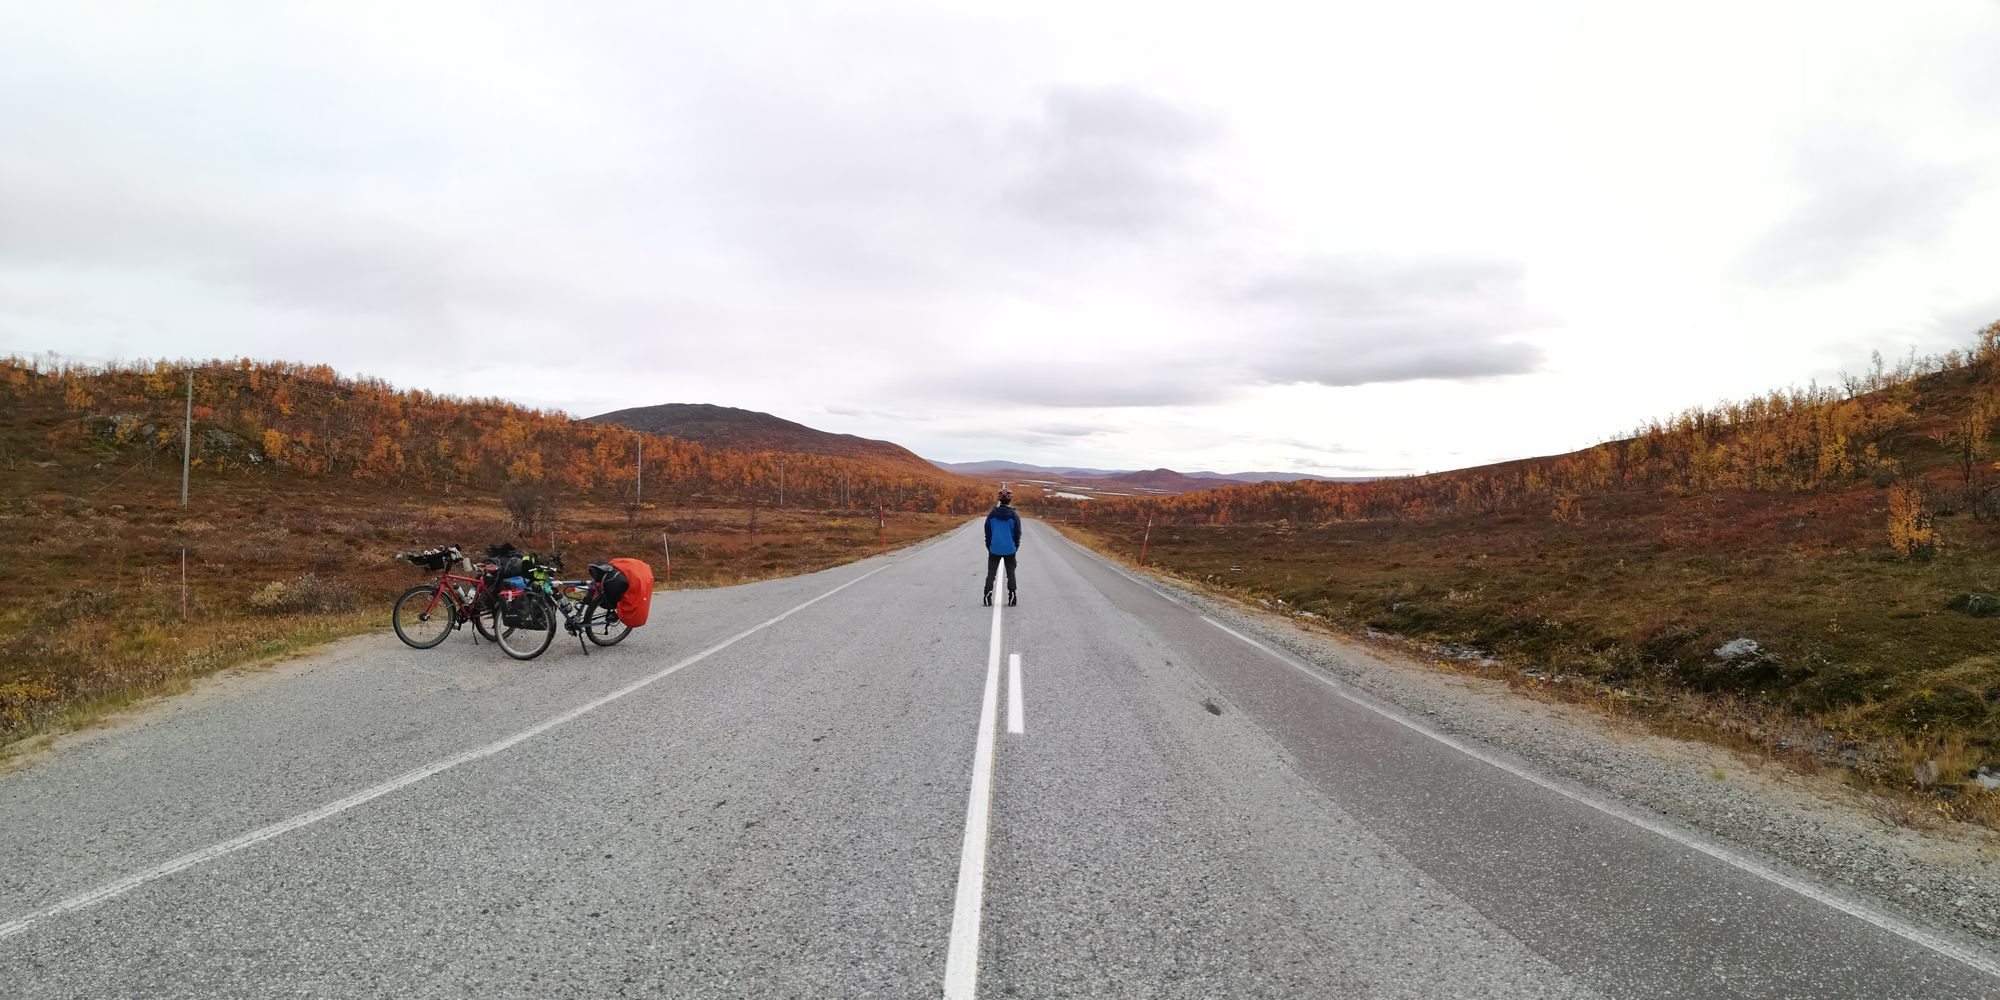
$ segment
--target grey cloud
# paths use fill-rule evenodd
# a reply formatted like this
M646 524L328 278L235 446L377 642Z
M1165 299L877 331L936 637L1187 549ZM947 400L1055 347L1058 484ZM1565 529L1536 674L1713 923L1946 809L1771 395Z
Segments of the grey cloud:
M1236 381L1208 363L1205 349L1196 356L1159 356L1061 361L1026 368L1015 377L996 379L981 369L908 383L906 391L919 391L954 398L1071 409L1152 407L1202 404L1221 400L1236 392Z
M972 436L1017 442L1038 449L1046 449L1048 454L1060 454L1061 450L1077 444L1077 437L1069 435L1047 434L1034 427L1000 427L985 429Z
M1971 341L1978 331L1990 324L2000 321L2000 296L1996 296L1976 304L1933 311L1932 329L1951 346L1960 346Z
M1542 322L1525 304L1519 267L1500 261L1446 258L1402 261L1321 259L1303 262L1246 283L1235 298L1257 330L1257 349L1244 361L1250 375L1263 383L1347 386L1426 379L1464 379L1529 373L1540 367L1542 350L1520 338Z
M1350 318L1392 317L1406 314L1414 307L1440 308L1516 297L1523 272L1517 265L1501 261L1467 258L1440 258L1411 261L1339 259L1306 260L1247 282L1241 294L1245 300L1305 307L1327 314Z
M907 391L945 394L952 397L1066 408L1123 408L1198 405L1226 400L1265 384L1311 384L1339 387L1430 379L1459 380L1523 374L1539 369L1543 350L1522 338L1545 322L1525 304L1520 268L1502 261L1446 258L1395 261L1321 258L1272 264L1230 287L1209 289L1199 307L1215 311L1225 335L1160 343L1141 353L1081 356L1025 370L1018 378L994 380L981 369L909 382Z
M820 407L819 411L832 415L867 420L874 420L897 423L918 422L931 422L938 419L932 415L887 409L856 406L833 405Z
M1353 449L1343 444L1335 442L1317 442L1293 438L1295 439L1277 439L1269 441L1270 444L1300 449L1311 452L1330 454L1346 454L1353 453Z
M1290 463L1299 468L1316 470L1329 474L1357 476L1379 475L1384 476L1398 476L1412 474L1415 470L1410 466L1366 466L1337 462L1325 462L1303 457L1293 457Z
M1041 118L1020 133L1025 169L1007 191L1007 202L1032 218L1066 227L1140 236L1193 227L1222 213L1222 199L1198 173L1196 157L1222 137L1213 121L1145 95L1127 90L1059 89L1048 95Z
M1059 438L1074 438L1087 437L1105 433L1105 429L1099 426L1059 423L1046 423L1028 426L1024 430L1037 435Z
M259 207L257 192L246 189L229 198L190 181L158 188L115 176L64 182L26 171L0 170L0 213L9 223L0 227L0 259L45 266L61 263L163 270L219 279L226 287L285 306L307 306L357 312L430 313L440 308L452 281L450 257L441 242L392 221L343 217L296 202Z
M1369 335L1353 330L1345 331L1355 338L1301 344L1290 352L1290 365L1274 357L1255 366L1267 382L1278 384L1307 383L1338 387L1430 379L1457 380L1524 374L1536 371L1544 357L1539 347L1523 342L1470 342L1453 329L1385 329L1379 336L1396 338L1393 342L1369 343L1360 339Z
M1941 236L1956 209L1979 190L1978 174L1970 168L1911 160L1892 148L1850 137L1816 139L1802 144L1796 152L1798 181L1807 193L1802 204L1755 242L1738 266L1740 276L1757 283L1791 284L1835 280L1898 245L1924 243Z

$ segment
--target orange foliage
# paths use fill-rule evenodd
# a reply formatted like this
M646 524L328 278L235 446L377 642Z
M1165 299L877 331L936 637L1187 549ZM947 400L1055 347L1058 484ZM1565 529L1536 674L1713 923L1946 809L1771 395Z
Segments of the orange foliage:
M1080 508L1080 518L1123 520L1155 513L1196 523L1268 522L1323 523L1372 519L1411 520L1441 515L1530 513L1571 525L1585 519L1591 497L1635 489L1682 495L1726 490L1811 492L1844 487L1860 479L1894 480L1908 467L1949 467L1958 472L1968 496L1982 488L1974 479L2000 406L2000 322L1982 329L1972 349L1886 366L1878 353L1868 373L1845 378L1838 387L1807 386L1709 407L1692 407L1665 420L1650 421L1625 438L1568 454L1436 474L1356 483L1300 482L1252 484L1166 497L1099 502ZM1951 417L1927 415L1926 404Z
M785 500L795 506L871 508L880 500L893 510L969 514L985 509L987 486L940 470L935 477L912 476L907 469L879 467L862 460L807 454L723 450L528 408L496 398L462 399L416 390L398 390L377 379L341 377L328 367L237 359L198 366L194 385L198 452L214 446L201 433L212 428L235 436L248 462L230 460L224 466L239 471L252 464L304 475L335 475L405 486L459 486L483 491L527 483L607 500L633 499L636 475L634 457L643 439L645 500L772 503L779 495L781 473ZM141 422L156 426L161 441L178 441L186 388L183 366L147 363L46 372L22 358L0 358L0 404L12 408L38 404L87 413L122 444L125 427Z

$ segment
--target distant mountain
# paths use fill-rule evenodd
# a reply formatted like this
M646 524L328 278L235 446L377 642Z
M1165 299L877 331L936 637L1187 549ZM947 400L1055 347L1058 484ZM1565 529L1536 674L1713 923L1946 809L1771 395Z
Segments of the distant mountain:
M1237 484L1230 480L1211 478L1206 479L1193 477L1164 468L1103 477L1104 481L1151 490L1175 493L1193 492Z
M981 461L961 463L933 462L938 467L965 475L988 478L1065 477L1082 477L1117 480L1125 483L1184 492L1234 483L1314 481L1364 481L1369 477L1331 477L1294 473L1270 472L1246 472L1227 474L1205 471L1184 474L1165 469L1146 471L1097 469L1073 467L1044 467L1027 463L1003 461ZM1178 480L1199 481L1203 480L1224 481L1203 484ZM1146 477L1142 481L1126 477Z
M1186 473L1190 477L1200 479L1224 479L1242 483L1311 481L1352 482L1368 481L1375 477L1333 477L1296 473L1270 472L1245 472L1228 474L1206 471Z
M964 475L990 477L998 473L1026 473L1047 476L1070 476L1103 477L1127 474L1130 470L1109 470L1067 467L1046 467L1025 463L1005 461L987 461L956 463L932 461L934 466Z
M937 467L897 444L885 441L823 431L759 411L708 404L670 403L619 410L587 418L590 422L615 423L638 431L672 437L711 448L745 451L795 452L871 461L927 472Z

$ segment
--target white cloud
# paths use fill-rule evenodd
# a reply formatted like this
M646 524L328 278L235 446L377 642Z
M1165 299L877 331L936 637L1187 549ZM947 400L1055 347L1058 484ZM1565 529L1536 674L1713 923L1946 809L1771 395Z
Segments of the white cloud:
M806 5L220 4L189 10L78 2L0 9L0 350L64 349L81 355L285 355L447 392L504 395L581 414L667 401L720 402L901 443L940 459L1008 458L1100 467L1424 469L1575 447L1676 408L1864 364L1868 347L1946 347L1997 316L1991 273L2000 221L2000 132L1993 119L2000 9L1949 2L1884 18L1875 4L1518 5L1245 3L1224 9L1043 3L869 8Z

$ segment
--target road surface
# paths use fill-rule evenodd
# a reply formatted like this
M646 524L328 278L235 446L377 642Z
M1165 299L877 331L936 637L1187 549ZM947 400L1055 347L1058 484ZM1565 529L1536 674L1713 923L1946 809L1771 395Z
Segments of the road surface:
M2000 997L1997 956L1814 885L1371 702L1030 524L1018 608L982 608L977 524L928 544L816 575L722 590L661 593L648 628L587 658L566 638L526 665L459 635L433 651L407 650L387 630L264 675L201 689L0 778L0 996L39 997Z

